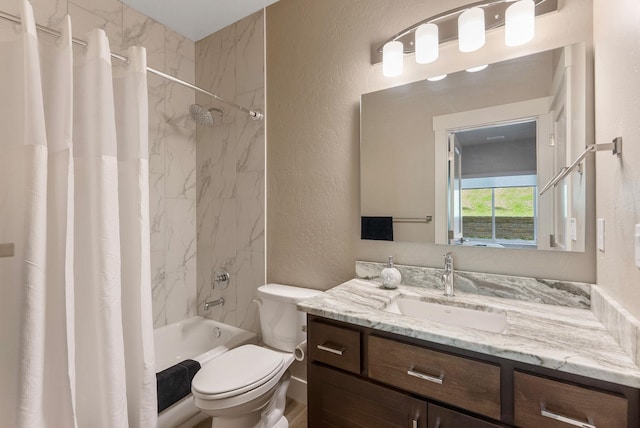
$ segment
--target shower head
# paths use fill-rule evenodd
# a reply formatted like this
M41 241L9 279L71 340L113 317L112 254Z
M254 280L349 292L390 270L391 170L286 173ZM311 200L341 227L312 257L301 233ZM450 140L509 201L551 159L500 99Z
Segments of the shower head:
M213 127L214 121L211 112L214 111L221 115L223 114L223 110L216 108L211 108L207 109L197 104L191 104L189 108L189 112L192 119L198 124L208 127Z

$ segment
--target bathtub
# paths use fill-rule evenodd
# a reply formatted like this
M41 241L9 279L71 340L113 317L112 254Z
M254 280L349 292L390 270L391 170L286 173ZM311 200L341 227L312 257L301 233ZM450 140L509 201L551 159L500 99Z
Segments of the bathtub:
M187 359L196 360L203 366L222 353L228 350L244 344L257 343L257 335L241 329L201 317L196 316L191 318L155 329L154 334L156 361L156 373ZM188 425L197 422L199 412L193 403L192 395L189 395L158 414L158 428L176 428L189 421ZM203 413L200 418L205 418Z

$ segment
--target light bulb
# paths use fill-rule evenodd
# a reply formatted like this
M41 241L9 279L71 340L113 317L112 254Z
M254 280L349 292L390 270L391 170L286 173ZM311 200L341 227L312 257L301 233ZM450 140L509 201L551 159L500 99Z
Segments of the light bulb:
M485 43L485 27L484 10L478 7L474 7L467 10L460 15L458 19L458 30L459 50L462 52L472 52L481 48Z
M426 79L429 81L431 81L433 82L442 80L447 77L447 74L441 74L443 75L434 76Z
M383 75L387 77L394 77L402 74L403 68L403 44L399 41L392 41L387 43L383 47Z
M508 46L517 46L528 42L533 39L535 32L535 5L534 0L519 0L507 8L505 16L505 44Z
M430 63L436 60L439 54L439 35L438 26L428 22L427 24L423 24L418 27L415 32L415 58L417 63L422 64Z
M488 64L484 64L486 65L482 65L474 67L472 67L465 70L468 72L476 72L481 71L487 68L488 66Z

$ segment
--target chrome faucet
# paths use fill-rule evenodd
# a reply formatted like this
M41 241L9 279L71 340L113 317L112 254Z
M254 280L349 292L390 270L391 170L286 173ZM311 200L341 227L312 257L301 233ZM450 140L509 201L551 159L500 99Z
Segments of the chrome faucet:
M444 288L444 295L450 297L455 296L454 291L454 278L453 257L452 253L450 252L443 255L444 261L444 272L441 277Z
M223 306L225 302L224 298L221 297L221 298L212 301L206 302L204 304L204 311L208 311L211 307L222 306Z

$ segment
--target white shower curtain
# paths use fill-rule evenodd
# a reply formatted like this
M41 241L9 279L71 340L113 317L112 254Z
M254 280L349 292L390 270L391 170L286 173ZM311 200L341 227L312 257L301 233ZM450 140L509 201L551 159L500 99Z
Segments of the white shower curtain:
M0 289L4 297L0 314L0 425L15 427L154 427L157 420L156 391L151 307L148 192L147 105L146 61L144 48L129 48L129 63L112 65L107 37L99 28L87 34L88 48L71 51L71 26L68 16L59 40L37 35L31 5L22 0L22 25L3 25L0 29L0 244L14 243L14 256L0 258Z

